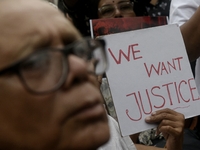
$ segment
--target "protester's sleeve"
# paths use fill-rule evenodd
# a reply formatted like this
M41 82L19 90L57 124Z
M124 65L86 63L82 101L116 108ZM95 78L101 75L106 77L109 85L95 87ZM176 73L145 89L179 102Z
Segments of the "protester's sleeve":
M197 9L199 6L199 0L172 0L171 3L170 9L169 24L173 24L175 23L179 25L179 26L188 21Z

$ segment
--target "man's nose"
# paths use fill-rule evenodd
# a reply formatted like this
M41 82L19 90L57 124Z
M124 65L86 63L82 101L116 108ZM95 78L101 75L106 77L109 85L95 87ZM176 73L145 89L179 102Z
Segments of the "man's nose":
M86 61L85 60L74 55L70 55L69 57L68 55L68 72L66 80L63 87L68 88L74 84L77 84L85 81L88 80L89 73L88 72L88 65Z

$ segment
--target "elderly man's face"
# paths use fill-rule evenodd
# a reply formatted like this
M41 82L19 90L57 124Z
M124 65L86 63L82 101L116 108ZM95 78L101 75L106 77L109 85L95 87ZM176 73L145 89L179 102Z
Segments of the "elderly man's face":
M102 98L99 91L95 85L96 78L88 73L85 61L71 54L68 58L70 68L67 79L62 87L56 91L48 94L40 95L35 95L27 91L16 74L7 74L0 76L0 144L0 149L33 149L50 150L61 149L74 150L95 149L109 139L109 129L105 112L102 106ZM70 23L66 20L58 10L46 3L35 0L18 0L17 5L15 4L15 0L4 0L0 2L0 27L1 31L0 38L0 71L15 62L22 59L36 50L42 48L55 47L59 48L81 38L79 34Z

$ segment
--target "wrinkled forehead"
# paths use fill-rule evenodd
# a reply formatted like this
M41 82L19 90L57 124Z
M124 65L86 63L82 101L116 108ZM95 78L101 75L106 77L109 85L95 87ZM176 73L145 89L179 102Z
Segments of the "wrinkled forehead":
M0 27L1 31L0 38L0 69L7 65L11 64L11 63L24 57L32 52L37 49L44 47L56 47L64 45L74 41L81 37L80 35L75 29L70 22L66 20L62 13L48 3L38 0L17 0L16 4L16 0L2 0L0 3Z

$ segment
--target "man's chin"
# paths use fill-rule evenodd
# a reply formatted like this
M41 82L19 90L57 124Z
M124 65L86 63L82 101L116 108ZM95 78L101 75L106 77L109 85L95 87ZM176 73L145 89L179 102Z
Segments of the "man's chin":
M67 135L64 135L67 137L62 137L62 140L58 147L60 147L57 149L65 149L67 148L69 150L95 150L106 143L107 143L110 137L110 132L108 122L106 114L102 119L90 121L91 122L78 123L77 121L77 125L79 125L79 127L76 126L75 128L75 125L73 130L71 127L71 133ZM75 132L72 131L74 130Z
M88 131L88 135L85 136L88 136L88 138L84 140L82 145L84 145L85 149L85 150L89 150L91 148L95 150L101 146L105 144L109 141L110 137L110 132L109 128L108 123L102 123L98 125L97 125L90 131ZM83 150L83 147L79 148ZM90 134L92 135L89 136L89 134Z

